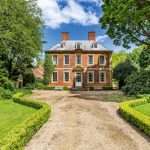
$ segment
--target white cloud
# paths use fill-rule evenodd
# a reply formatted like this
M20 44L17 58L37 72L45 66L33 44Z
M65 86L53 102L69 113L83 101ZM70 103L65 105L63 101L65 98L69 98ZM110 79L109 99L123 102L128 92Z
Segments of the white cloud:
M83 25L87 25L98 24L98 22L99 16L95 15L97 14L91 10L85 11L84 7L79 4L76 0L70 0L64 1L68 4L62 8L61 9L59 3L58 5L58 1L60 2L60 0L42 0L38 0L38 4L41 9L42 9L43 15L43 20L44 20L46 25L52 28L58 28L63 23L67 24L70 23L77 23ZM97 2L97 0L87 0L90 1ZM85 0L82 0L83 1Z
M76 1L83 2L95 3L99 6L100 6L104 3L103 2L102 0L78 0Z
M109 36L106 35L102 35L104 36L97 36L96 39L97 42L104 42L104 40Z

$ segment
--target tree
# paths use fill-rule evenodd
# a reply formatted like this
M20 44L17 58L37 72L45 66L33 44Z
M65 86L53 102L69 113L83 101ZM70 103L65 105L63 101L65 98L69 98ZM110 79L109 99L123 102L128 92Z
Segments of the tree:
M38 8L36 0L3 0L3 1L0 5L0 59L3 63L8 72L9 78L14 79L16 79L20 73L24 76L26 72L26 70L30 69L31 71L33 59L38 58L40 53L42 52L42 43L43 45L42 36L43 34L42 29L43 23L41 19L41 10Z
M139 64L141 68L150 68L150 47L146 46L143 46L143 48L139 56Z
M47 85L48 85L49 82L51 82L51 77L53 72L55 68L55 67L52 61L52 57L51 54L47 53L45 55L44 71L44 84Z
M150 16L149 11L150 13L150 1L148 0L103 0L104 4L103 3L102 9L104 14L100 20L103 29L107 29L107 34L108 34L110 38L114 39L114 44L118 45L122 45L126 48L130 48L130 43L134 43L137 45L145 44L146 45L150 45L150 19L149 21Z
M113 73L113 78L119 81L119 89L121 89L125 84L125 82L124 82L126 78L134 72L138 70L131 64L129 59L126 59L125 61L119 64L114 68Z

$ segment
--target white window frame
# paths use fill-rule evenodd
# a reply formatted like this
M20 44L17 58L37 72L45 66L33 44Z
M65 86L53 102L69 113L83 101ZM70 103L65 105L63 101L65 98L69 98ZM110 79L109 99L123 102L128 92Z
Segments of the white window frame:
M63 58L64 56L64 65L70 65L70 55L68 54L64 54ZM69 64L66 64L65 61L65 56L69 56Z
M94 83L95 82L94 71L88 71L87 74L87 82L90 83ZM93 75L93 81L91 81L93 82L89 81L89 73L92 73Z
M52 83L57 83L58 81L58 71L54 71L52 74L52 79ZM53 73L57 73L57 81L55 81L53 80L54 78L53 77Z
M87 64L89 65L93 65L94 63L94 54L89 54L88 57L87 62L88 60ZM92 64L89 64L89 56L92 56L93 57L93 61Z
M99 82L102 83L106 83L106 79L107 81L106 76L106 71L100 71L99 74ZM104 81L101 81L101 73L104 73Z
M58 65L58 55L57 54L53 54L52 57L52 62L54 62L54 56L57 56L57 60L56 64L52 63L55 65Z
M65 83L69 83L70 81L70 71L64 71L63 74L63 82ZM69 81L65 81L65 73L69 73Z
M75 57L76 66L81 65L82 65L82 58L82 54L78 53L80 54L76 54ZM81 63L79 64L77 64L77 55L80 55L81 56L80 59L81 59Z
M107 65L106 64L106 56L104 55L99 55L99 65ZM102 64L100 62L100 57L103 56L104 56L104 63Z

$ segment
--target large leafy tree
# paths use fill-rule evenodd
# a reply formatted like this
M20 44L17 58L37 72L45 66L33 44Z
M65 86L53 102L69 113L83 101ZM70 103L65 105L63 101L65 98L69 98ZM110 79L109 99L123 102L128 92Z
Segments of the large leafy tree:
M108 34L110 38L114 39L114 44L118 45L122 45L126 48L130 48L130 43L134 43L137 45L145 44L146 45L150 45L150 6L150 1L148 0L103 0L104 4L103 3L102 9L104 14L100 20L101 25L102 23L102 28L107 29L107 34Z
M15 78L20 74L24 75L26 71L27 70L28 70L33 67L32 66L33 59L38 58L42 50L42 29L43 23L41 19L41 12L37 5L37 1L35 0L2 0L4 1L0 3L0 59L3 63L8 71L9 77L10 78L14 79Z

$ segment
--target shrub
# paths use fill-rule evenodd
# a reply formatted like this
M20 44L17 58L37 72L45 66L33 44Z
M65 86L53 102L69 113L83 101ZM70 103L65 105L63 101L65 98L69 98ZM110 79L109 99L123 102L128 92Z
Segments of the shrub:
M4 99L11 99L13 94L10 90L6 90L2 87L0 87L0 97L2 97Z
M47 121L50 115L50 106L46 104L43 103L30 100L20 97L23 94L17 94L13 97L13 101L17 103L31 107L38 109L36 112L27 119L10 131L10 133L1 141L0 142L0 149L3 150L18 150L23 149L23 146L30 140L34 133L36 133L39 128Z
M66 85L65 87L64 85L63 90L69 90L69 89Z
M23 88L29 90L34 90L34 85L27 83L29 84L25 84L27 85Z
M19 93L22 93L24 95L28 95L32 94L32 90L30 89L23 88L21 89L17 89L18 94Z
M37 78L34 84L34 87L38 89L43 89L44 85L45 86L42 79Z
M92 87L91 85L89 88L90 91L93 91L94 89L93 85Z
M140 130L144 132L149 136L150 136L150 121L149 117L137 111L132 108L133 107L144 104L150 102L150 98L146 97L142 98L138 100L135 100L123 102L119 105L119 111L120 113L123 117L124 118L128 121L132 122L135 126L137 126Z
M36 80L36 79L33 73L31 72L26 74L25 74L23 78L23 83L25 86L30 85L32 85Z
M112 90L113 89L112 86L103 86L102 89L105 90Z
M146 94L150 94L150 70L145 70L138 72L131 75L125 80L126 84L123 89L124 93L127 95L131 95Z
M42 88L44 89L42 90L55 90L55 87L46 86Z

